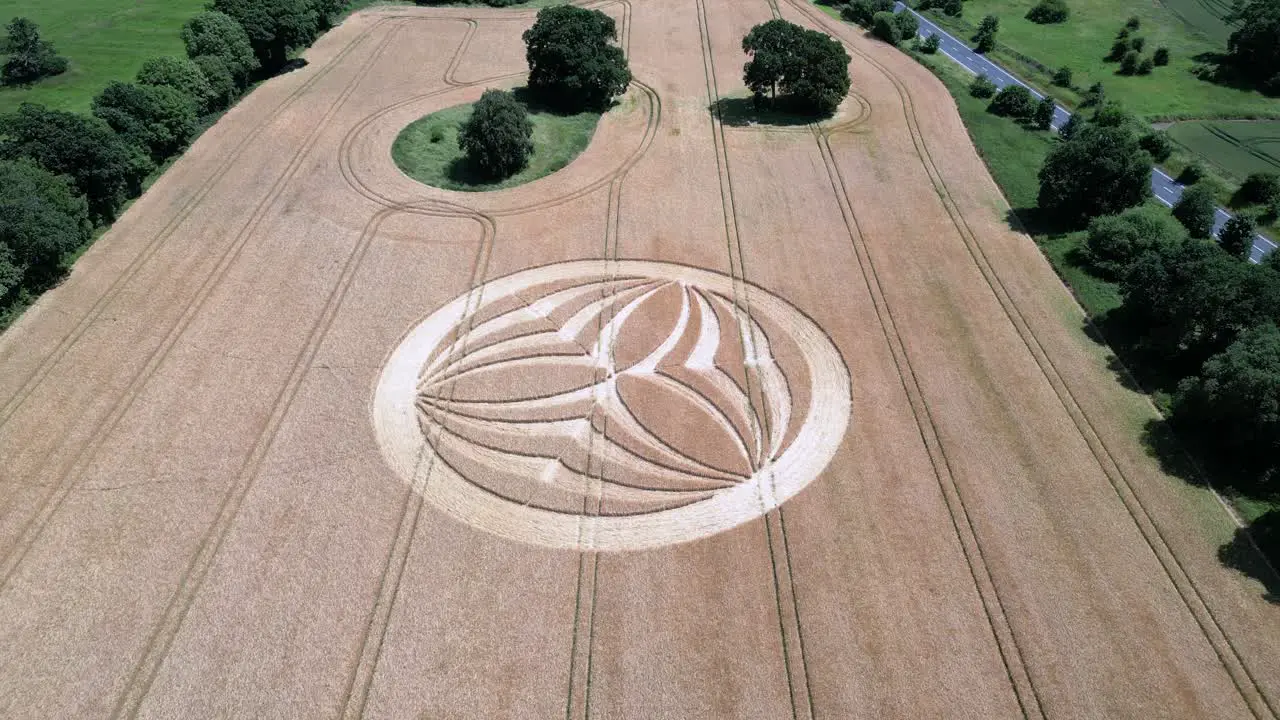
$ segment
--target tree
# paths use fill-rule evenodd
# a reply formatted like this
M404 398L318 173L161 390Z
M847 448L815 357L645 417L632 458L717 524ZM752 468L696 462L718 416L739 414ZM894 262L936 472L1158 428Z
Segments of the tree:
M1067 222L1082 222L1092 217L1116 213L1141 203L1150 195L1151 159L1127 128L1103 127L1090 123L1072 133L1070 137L1055 145L1049 152L1039 173L1040 185L1038 200L1041 208Z
M166 56L153 58L145 62L136 77L137 83L141 85L172 88L183 93L193 100L198 112L206 113L218 106L218 101L207 77L196 63L188 59Z
M1204 239L1210 237L1214 225L1215 207L1213 191L1206 184L1198 183L1185 189L1181 197L1173 207L1173 216L1186 227L1190 235L1195 238Z
M1105 60L1111 62L1116 62L1121 60L1131 50L1127 35L1116 40L1113 44Z
M234 78L238 87L244 87L253 73L259 69L260 64L254 53L253 47L245 30L235 19L221 12L207 11L196 15L185 23L181 33L189 57L193 59L206 56L218 57Z
M783 20L772 20L755 27L743 40L743 50L751 56L744 68L744 83L751 89L758 101L767 96L775 101L780 95L800 112L820 115L832 113L847 94L850 86L848 70L849 56L841 44L823 33L805 29Z
M1172 152L1173 148L1172 143L1165 132L1159 131L1152 131L1142 136L1139 141L1142 148L1150 154L1155 162L1160 163L1168 159Z
M1097 106L1090 119L1091 123L1100 127L1123 128L1132 128L1140 126L1139 122L1118 103L1107 102Z
M1030 120L1036 111L1036 101L1028 89L1020 85L1012 84L1003 88L997 93L988 107L988 111L995 114L1020 120Z
M1202 163L1196 161L1186 165L1176 180L1185 185L1191 185L1197 183L1205 177L1207 173Z
M1237 27L1229 36L1227 61L1239 75L1261 84L1274 83L1280 74L1280 26L1280 4L1274 0L1243 0L1237 3L1226 19Z
M1073 74L1071 68L1066 65L1056 70L1052 78L1052 83L1057 86L1067 88L1073 87Z
M868 28L872 26L875 14L882 12L892 12L894 5L893 0L852 0L841 12L842 18Z
M999 88L984 74L975 77L970 85L969 92L974 97L984 99L993 97Z
M95 117L54 110L31 104L23 104L16 113L0 116L0 159L29 158L50 172L70 176L77 190L87 198L91 217L98 221L112 219L124 200L140 193L142 179L155 167L142 151L118 135L103 121Z
M236 80L229 68L221 57L214 55L203 55L192 58L192 62L199 68L209 85L211 94L209 108L213 110L227 107L235 96L238 88Z
M92 229L85 199L74 191L66 177L54 175L26 158L15 161L0 161L0 246L6 248L1 265L7 263L11 269L0 271L0 296L19 282L26 284L43 284L55 278L61 269L62 256L88 242Z
M1168 66L1170 59L1170 50L1166 47L1158 47L1153 54L1153 62L1155 66Z
M1082 99L1081 107L1102 106L1106 100L1105 88L1101 82L1095 82L1085 93Z
M310 0L214 0L210 9L224 13L240 24L247 36L257 59L263 68L271 72L278 71L286 64L290 50L305 46L313 40L319 28L319 15Z
M9 55L0 73L0 79L6 85L23 85L32 83L44 77L61 74L66 71L68 64L67 60L59 56L50 43L41 39L36 24L28 19L19 17L13 19L6 28L7 36L3 48Z
M1249 259L1252 251L1255 236L1257 232L1257 223L1253 216L1245 213L1238 213L1227 221L1219 234L1219 241L1224 250L1234 256L1243 260Z
M894 21L897 26L900 37L903 41L916 38L919 32L919 23L915 15L909 10L904 10L894 15Z
M1092 266L1109 278L1122 278L1129 266L1136 258L1151 250L1181 242L1187 238L1186 230L1164 208L1148 204L1144 204L1115 215L1107 215L1095 218L1089 222L1086 242L1089 258Z
M1144 51L1146 42L1145 37L1137 36L1130 39L1130 46L1132 50L1140 54Z
M1065 141L1073 138L1086 123L1086 122L1079 113L1073 113L1068 117L1067 121L1060 126L1058 132L1061 139Z
M999 19L994 15L988 15L983 18L973 39L976 44L976 51L980 53L987 53L994 49L996 44L996 37L999 27Z
M920 45L920 50L927 54L935 54L940 48L941 40L939 35L935 34L930 34Z
M963 4L962 0L920 0L916 8L922 12L929 9L937 9L946 14L952 16L957 17L961 15L963 11Z
M625 55L620 48L610 42L616 38L616 25L612 18L597 10L588 10L574 6L554 6L539 11L535 24L522 35L527 47L526 55L530 71L528 85L547 101L562 107L603 109L616 97L625 91L632 78Z
M1244 203L1268 204L1280 198L1280 176L1274 173L1258 172L1249 175L1239 189L1237 196Z
M1122 58L1120 64L1120 73L1123 75L1132 75L1137 74L1141 60L1140 54L1137 51L1131 50L1125 53Z
M1154 71L1154 61L1150 58L1143 58L1139 63L1135 73L1142 76L1149 75Z
M1228 347L1205 362L1198 376L1185 379L1180 385L1173 401L1171 420L1209 448L1230 459L1231 463L1254 476L1254 482L1246 481L1244 489L1260 490L1264 487L1274 487L1274 480L1269 481L1280 457L1280 331L1273 323L1246 330Z
M1136 16L1130 16L1126 21L1123 29L1130 31L1135 31L1140 29L1140 19Z
M876 13L873 19L872 34L885 42L896 46L902 39L899 27L895 21L895 16L893 12L886 11Z
M170 157L184 147L196 130L197 117L194 101L183 93L170 87L138 85L113 81L93 101L93 114L103 120L124 138L144 149L158 162Z
M533 150L532 135L533 127L527 111L511 93L497 90L486 90L474 107L472 115L461 127L458 138L459 145L473 165L489 178L501 180L524 168Z
M1032 7L1026 15L1026 19L1039 24L1061 23L1068 20L1070 12L1065 0L1041 0L1038 4Z
M1280 275L1269 268L1238 261L1212 243L1196 240L1188 240L1174 244L1158 246L1144 253L1131 264L1119 284L1124 300L1122 311L1137 330L1135 349L1161 368L1166 377L1179 378L1192 374L1210 356L1226 348L1244 331L1274 317L1280 298Z
M1056 110L1056 106L1052 97L1045 95L1037 105L1034 112L1033 121L1035 127L1042 130L1047 130L1051 129L1054 116Z

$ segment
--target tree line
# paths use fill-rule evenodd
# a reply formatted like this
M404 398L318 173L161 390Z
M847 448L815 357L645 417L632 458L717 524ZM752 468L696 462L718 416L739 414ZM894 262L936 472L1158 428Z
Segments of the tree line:
M168 159L184 150L199 129L201 118L228 108L255 80L282 71L292 51L306 46L331 25L348 0L213 0L208 9L187 21L180 32L188 56L149 58L132 81L113 81L93 99L90 114L62 111L28 103L0 118L0 308L22 307L63 275L65 257L90 241L95 228L112 222L124 204L141 193L144 180ZM66 63L40 35L35 24L20 17L9 24L5 47L10 54L3 73L31 82L66 69Z
M1085 255L1096 274L1118 283L1123 303L1103 321L1109 338L1144 385L1168 395L1169 422L1209 466L1232 469L1228 480L1240 493L1273 498L1280 492L1277 474L1280 469L1280 255L1273 254L1259 264L1249 262L1256 229L1255 219L1243 212L1224 226L1214 242L1215 206L1211 189L1201 183L1189 186L1171 210L1150 202L1153 159L1137 121L1113 104L1104 104L1087 119L1077 119L1066 126L1039 173L1039 209L1065 228L1085 228ZM1280 178L1256 176L1248 192L1280 195Z

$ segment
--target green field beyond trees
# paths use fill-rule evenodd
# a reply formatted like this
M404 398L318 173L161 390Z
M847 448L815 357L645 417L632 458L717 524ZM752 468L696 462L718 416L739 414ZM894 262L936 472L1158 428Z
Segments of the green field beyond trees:
M113 80L131 80L145 61L153 57L167 55L186 57L180 31L185 21L205 8L206 0L41 0L0 0L0 23L7 23L16 16L28 17L38 25L42 38L52 42L58 53L71 61L67 72L41 81L28 88L0 88L0 113L12 112L23 102L39 103L54 109L88 112L92 98Z
M1280 173L1280 121L1189 121L1176 123L1168 129L1169 135L1178 143L1201 157L1223 175L1240 182L1252 173L1261 172Z
M1096 82L1103 82L1109 99L1121 101L1127 109L1146 119L1280 117L1280 102L1254 90L1238 89L1199 78L1192 71L1203 62L1197 56L1226 52L1226 39L1230 30L1221 19L1229 0L1067 0L1072 14L1066 23L1039 25L1024 17L1037 0L966 0L962 17L954 18L932 11L928 17L967 43L981 18L992 13L1001 20L996 49L987 55L1014 73L1072 105L1080 101L1080 92ZM1170 49L1170 65L1155 68L1151 75L1118 75L1119 63L1104 61L1117 34L1129 17L1139 17L1141 26L1132 36L1146 38L1145 55L1150 56L1158 46ZM1051 86L1053 72L1063 66L1072 68L1074 90Z

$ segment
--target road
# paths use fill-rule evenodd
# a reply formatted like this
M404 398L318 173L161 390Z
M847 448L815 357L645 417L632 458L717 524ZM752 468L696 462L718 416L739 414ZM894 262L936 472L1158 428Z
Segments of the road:
M1016 84L1025 87L1039 99L1043 95L998 65L972 50L968 45L945 31L925 17L899 2L894 11L907 10L916 15L920 23L919 34L922 38L936 34L940 39L939 51L974 75L984 74L998 87ZM1152 172L1151 185L1154 197L1171 208L1181 196L1184 186L1158 168ZM1277 243L1259 233L1255 238L1250 260L1257 262L1277 248ZM1216 236L1232 215L1220 207L1215 212L1214 236ZM1055 110L1052 126L1055 130L1066 123L1071 116L1070 112L1058 106Z

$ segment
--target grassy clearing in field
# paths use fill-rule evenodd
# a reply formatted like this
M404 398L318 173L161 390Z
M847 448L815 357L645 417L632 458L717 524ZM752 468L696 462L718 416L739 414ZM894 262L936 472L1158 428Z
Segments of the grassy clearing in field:
M23 0L0 0L0 23L7 23L15 16L25 16L37 23L44 39L51 41L59 53L70 60L69 70L64 74L43 80L28 88L0 88L0 113L13 111L21 102L32 102L63 110L88 111L92 99L112 80L131 80L147 59L164 55L186 56L179 31L186 20L204 9L207 0L50 0L34 3Z
M392 146L392 156L397 165L405 174L425 184L450 190L474 192L500 190L528 183L548 175L564 167L581 153L590 142L600 117L599 113L589 112L567 115L536 109L530 111L533 128L534 151L525 169L507 179L494 183L479 180L458 146L458 129L471 115L473 105L467 104L444 109L413 122L402 131Z
M1275 121L1241 122L1209 121L1189 121L1177 123L1169 128L1168 133L1174 140L1202 158L1222 173L1238 182L1254 172L1280 172L1280 122Z
M1198 54L1226 52L1221 22L1213 33L1190 27L1184 19L1165 7L1145 0L1071 0L1071 19L1061 24L1037 25L1024 17L1037 0L967 0L962 18L952 18L932 11L929 16L960 39L968 41L981 17L992 13L1001 19L997 49L989 54L992 60L1072 106L1079 102L1079 92L1051 86L1051 73L1062 65L1072 68L1076 88L1083 89L1101 80L1111 98L1120 101L1132 111L1148 119L1280 117L1280 104L1256 91L1232 88L1200 79L1193 74ZM1139 16L1142 26L1134 35L1146 38L1146 57L1163 45L1171 51L1171 65L1156 68L1150 76L1126 76L1117 74L1118 64L1103 61L1119 31L1129 16ZM1168 0L1178 6L1218 0Z

